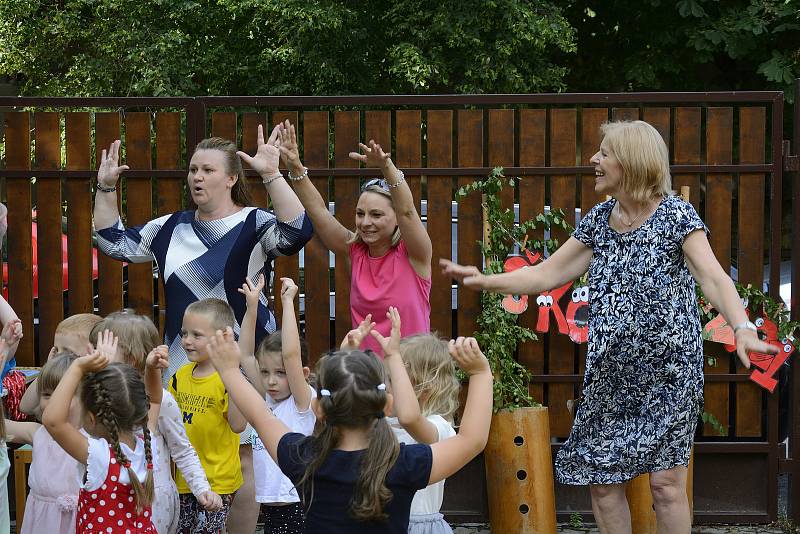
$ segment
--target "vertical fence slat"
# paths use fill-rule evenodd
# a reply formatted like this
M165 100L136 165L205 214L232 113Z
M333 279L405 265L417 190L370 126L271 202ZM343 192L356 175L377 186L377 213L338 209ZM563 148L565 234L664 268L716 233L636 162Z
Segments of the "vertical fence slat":
M158 169L179 169L181 165L181 130L180 126L181 114L177 112L158 112L156 116L156 165ZM157 183L157 215L160 216L182 210L182 190L184 182L184 178L162 178ZM166 321L166 297L163 282L159 276L158 289L158 319L157 323L162 337Z
M34 344L32 274L32 255L31 182L29 176L20 178L6 178L9 229L14 230L7 232L8 244L8 301L22 322L23 330L26 334L21 341L16 354L17 363L21 366L35 366ZM28 112L10 112L5 114L6 120L5 138L6 168L10 170L30 170L30 118Z
M639 119L639 108L631 107L622 107L620 108L613 108L612 113L612 119L616 121L630 121Z
M274 264L275 280L273 289L275 295L279 295L281 286L280 277L286 277L291 278L296 284L300 285L299 268L299 256L297 254L290 256L282 256L277 258ZM296 111L277 111L272 113L272 127L288 119L295 127L295 131L298 132L298 115ZM275 311L278 324L281 324L282 312L283 314L280 298L275 298ZM299 318L299 297L295 301L295 316ZM258 184L256 187L264 188L263 184ZM282 172L286 173L285 168Z
M519 138L519 166L544 166L546 161L546 137L547 111L543 109L522 109L520 113ZM541 175L523 176L519 184L520 193L520 221L529 220L544 212L546 176ZM540 338L536 341L522 343L519 350L519 361L535 374L544 374L545 366L545 351L546 335L538 334ZM536 303L536 295L528 295L528 309L520 316L520 325L531 329L535 327L538 310ZM540 383L535 383L530 386L530 393L537 402L544 404L544 386ZM538 229L530 238L543 240L544 232Z
M673 164L701 164L701 109L697 107L677 107L674 113L674 151ZM700 176L696 174L677 174L672 177L673 189L679 192L684 185L690 187L690 201L700 214L700 196L701 192L700 183Z
M427 176L427 227L433 238L432 229L436 228L435 236L432 240L433 254L432 283L430 299L431 305L431 329L448 338L453 337L452 324L452 292L451 279L443 275L438 267L438 258L452 259L452 205L453 193L451 176ZM449 110L432 110L427 112L427 167L450 167L452 163L453 135L453 112Z
M576 161L576 109L552 109L551 113L550 136L550 164L554 166L574 166ZM552 435L562 437L567 436L571 430L572 421L566 405L567 401L575 398L574 383L556 383L549 384L548 397L548 405L551 423ZM551 318L549 342L549 373L554 374L571 374L575 372L575 347L569 337L558 332L556 321ZM563 209L567 220L575 225L575 215L576 177L572 175L552 176L550 185L551 207ZM569 237L565 232L556 230L552 234L562 245Z
M671 142L670 121L670 108L653 108L649 107L644 109L643 115L643 119L654 127L660 133L668 148Z
M92 196L90 192L90 178L86 177L67 178L65 184L65 197L67 205L67 233L69 250L68 259L68 315L80 313L92 313L94 309L94 293L93 270L97 268L96 252L92 246L92 236L91 217L86 215L92 213ZM66 169L71 170L90 170L90 115L86 112L71 112L65 114Z
M358 168L358 161L349 158L349 153L360 140L360 119L359 112L342 111L334 114L335 139L334 152L335 166L341 168ZM336 301L335 328L337 344L351 328L350 307L350 271L347 267L348 258L336 257L335 282ZM336 178L334 186L335 214L340 223L349 229L354 227L354 215L359 194L359 180L357 176L342 176Z
M263 125L265 142L268 138L270 133L269 123L263 113L247 112L242 115L242 140L241 142L242 150L252 156L256 154L257 150L257 129L259 125ZM256 176L247 178L254 205L267 209L269 200L265 189L260 183L260 177ZM244 169L250 169L249 165L243 162Z
M304 248L305 333L309 348L311 363L315 362L319 356L332 347L330 315L330 272L329 263L330 253L323 245L319 237L315 234ZM325 111L310 111L303 113L303 161L309 168L329 168L329 114ZM312 182L319 191L327 206L329 198L328 189L329 180L328 176L312 177ZM350 324L349 315L345 321Z
M739 178L738 203L738 240L737 255L738 279L740 283L752 285L762 289L764 272L764 202L765 178L763 174L742 174ZM766 116L764 107L739 109L739 163L763 163L765 159ZM762 406L762 390L755 383L736 383L736 436L758 436L762 434L761 416ZM751 373L749 369L739 368L739 373ZM733 224L730 218L728 224Z
M237 116L236 112L213 112L211 115L211 128L212 136L226 138L238 144L237 133ZM266 131L265 135L270 135Z
M458 220L457 224L458 240L458 262L467 265L475 265L482 269L482 258L478 242L482 237L482 219L481 197L477 192L458 200ZM478 167L483 165L483 112L479 110L459 110L457 113L458 167ZM481 310L479 292L459 287L457 296L458 300L457 313L457 334L463 336L472 336L477 329L477 318ZM458 186L462 187L471 183L479 176L458 177Z
M126 141L126 162L132 169L145 170L152 169L151 129L150 114L145 112L128 112L125 117ZM153 310L153 263L128 264L128 307L135 309L137 313L151 317ZM127 177L126 182L126 213L127 224L131 226L142 225L152 219L152 181L150 177Z
M487 166L492 167L501 166L506 167L514 165L515 157L514 143L515 139L514 109L493 109L488 111L488 157ZM515 192L513 187L505 186L500 194L502 208L513 208Z
M99 252L98 259L99 312L104 316L114 311L121 309L123 305L122 286L122 263ZM101 153L103 149L107 150L113 141L120 138L120 115L116 112L104 112L95 114L95 164L97 169L101 160ZM121 214L121 196L118 191L117 196L118 208ZM125 159L121 150L120 159L120 164L124 164ZM123 180L126 180L123 173Z
M422 167L421 130L421 110L399 110L395 112L396 130L395 154L392 155L396 164L401 170L408 167ZM421 214L422 189L420 176L406 175L406 179L413 195L418 212Z
M716 256L726 273L730 272L731 244L731 213L733 181L731 175L709 174L706 176L705 221L710 231L709 241ZM733 117L731 108L708 108L706 127L707 164L730 164L732 160L732 121ZM728 420L729 386L726 382L706 385L706 406L705 411L713 415L726 427ZM733 358L718 344L710 343L706 345L709 354L716 357L716 365L712 366L706 362L706 374L728 373Z
M41 364L45 361L53 340L57 324L63 319L63 263L66 258L62 251L62 228L61 181L59 177L38 177L36 183L37 246L38 251L37 271L38 287L39 337L37 363ZM61 169L60 155L61 151L60 116L55 112L40 112L34 114L35 134L35 157L36 169L49 170Z

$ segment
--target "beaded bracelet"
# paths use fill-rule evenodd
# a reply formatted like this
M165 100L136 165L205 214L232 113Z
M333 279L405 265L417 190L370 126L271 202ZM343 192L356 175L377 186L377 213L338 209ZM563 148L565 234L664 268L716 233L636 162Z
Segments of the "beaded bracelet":
M290 170L287 177L292 181L299 181L304 179L308 177L308 168L304 167L303 169L303 173L297 176L293 176L291 172Z
M269 185L276 180L284 177L282 173L278 171L274 174L262 180L263 185L267 186Z
M387 185L391 188L395 188L397 187L404 182L405 182L405 176L403 172L404 171L397 169L400 174L400 179L393 183L392 183L387 180Z
M113 192L115 192L117 189L116 185L112 186L105 186L99 182L97 182L96 185L96 189L102 192L108 193Z

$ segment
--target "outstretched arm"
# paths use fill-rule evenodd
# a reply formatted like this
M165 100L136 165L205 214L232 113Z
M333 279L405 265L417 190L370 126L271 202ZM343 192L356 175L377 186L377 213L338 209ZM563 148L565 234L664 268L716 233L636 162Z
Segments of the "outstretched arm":
M263 274L260 274L255 286L248 278L238 291L245 296L246 306L246 311L241 323L239 345L241 356L240 365L247 378L263 398L267 393L260 376L260 367L255 356L255 337L259 300L265 285Z
M234 338L232 329L227 328L225 332L218 331L210 340L209 347L209 352L212 363L220 375L233 401L239 408L247 420L256 430L259 436L273 460L277 462L277 449L280 439L290 431L288 427L273 415L266 405L265 401L247 381L239 370L239 348Z
M281 326L282 352L284 367L287 377L290 391L298 410L302 412L310 409L311 391L306 381L301 356L301 345L294 304L294 300L299 288L291 278L281 278L282 285L281 292L281 297L283 314Z
M101 153L101 160L97 176L97 187L95 195L95 203L93 215L95 228L99 230L113 226L120 217L118 209L116 188L120 175L130 168L126 165L119 165L119 152L121 141L116 139L110 146L108 150L103 149Z

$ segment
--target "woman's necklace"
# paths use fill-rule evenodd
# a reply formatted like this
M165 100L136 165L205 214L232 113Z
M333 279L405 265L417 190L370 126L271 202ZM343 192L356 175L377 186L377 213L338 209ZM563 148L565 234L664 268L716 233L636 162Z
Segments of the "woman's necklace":
M649 203L644 206L635 217L630 222L626 222L622 216L621 205L618 201L617 206L617 216L620 221L626 226L630 228L637 222L649 207Z

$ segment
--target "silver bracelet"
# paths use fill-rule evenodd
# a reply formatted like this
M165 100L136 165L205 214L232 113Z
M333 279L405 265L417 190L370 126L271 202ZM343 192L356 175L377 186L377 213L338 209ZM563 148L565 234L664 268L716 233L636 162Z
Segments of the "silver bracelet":
M116 192L117 188L116 185L112 186L105 186L98 181L97 183L96 181L96 189L99 191L106 193Z
M387 184L390 188L394 188L399 187L399 185L406 181L405 178L403 171L398 169L398 171L400 174L400 178L397 182L393 183L390 183L387 179Z
M303 168L303 173L299 175L295 176L292 175L291 171L289 171L288 176L289 180L294 181L299 181L308 178L308 168L304 167Z
M263 185L267 186L269 185L276 180L284 177L282 173L279 171L274 174L266 178L262 179L262 181Z

